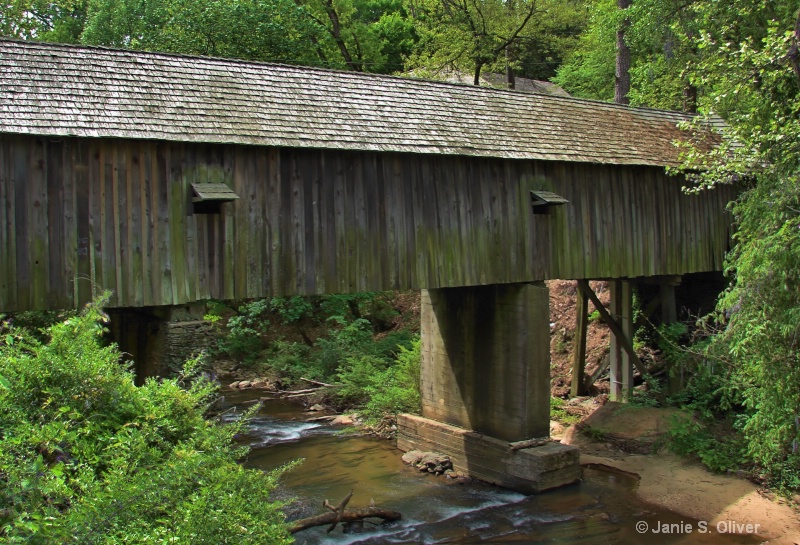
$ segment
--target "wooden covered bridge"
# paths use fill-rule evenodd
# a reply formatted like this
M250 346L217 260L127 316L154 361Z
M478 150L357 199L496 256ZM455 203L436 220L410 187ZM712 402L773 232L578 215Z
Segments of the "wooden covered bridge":
M421 446L453 452L461 466L481 478L535 491L576 479L576 452L556 445L506 452L501 445L548 434L549 364L548 294L543 279L613 279L620 316L624 317L632 278L668 279L689 273L720 270L728 244L730 219L723 212L732 195L720 189L691 196L682 193L683 179L666 176L664 167L680 163L674 141L688 137L676 127L687 115L545 95L536 95L401 78L207 58L0 40L0 312L78 307L106 288L112 290L111 306L150 312L203 300L417 288L423 289L423 417L401 420L401 447ZM611 365L619 376L631 365Z

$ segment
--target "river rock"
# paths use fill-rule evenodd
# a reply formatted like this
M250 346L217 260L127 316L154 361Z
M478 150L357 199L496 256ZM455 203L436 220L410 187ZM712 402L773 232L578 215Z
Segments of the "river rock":
M401 458L404 463L411 465L415 465L421 460L425 453L421 451L417 450L412 450L403 454L402 458Z
M256 381L252 383L251 382L251 387L254 388L266 388L268 384L266 381L260 379Z
M315 404L310 407L309 407L308 411L315 412L317 412L325 410L324 406L320 404Z
M239 383L238 388L243 389L250 388L252 384L252 382L248 380L244 380Z
M353 425L354 419L349 415L339 415L331 421L331 425Z
M406 463L418 469L419 471L433 473L439 475L444 473L449 469L453 468L452 462L448 456L440 453L432 452L424 452L416 450L410 451L403 455L402 460Z
M234 388L238 388L241 381L236 381L230 384L229 383L229 388L236 389Z

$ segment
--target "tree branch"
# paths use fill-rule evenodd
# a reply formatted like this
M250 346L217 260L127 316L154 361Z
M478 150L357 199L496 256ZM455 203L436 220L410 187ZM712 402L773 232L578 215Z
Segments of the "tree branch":
M349 523L358 521L368 518L380 518L386 521L394 521L399 520L403 517L399 512L383 509L374 506L373 501L368 508L360 508L348 510L344 509L354 494L352 489L349 493L335 508L327 499L323 501L323 506L331 511L317 516L301 519L293 522L288 532L293 534L312 527L331 524L326 533L330 533L340 523Z
M522 23L518 27L507 40L494 49L493 52L496 55L513 43L516 39L518 35L525 27L532 17L536 12L536 2L532 0L529 11Z

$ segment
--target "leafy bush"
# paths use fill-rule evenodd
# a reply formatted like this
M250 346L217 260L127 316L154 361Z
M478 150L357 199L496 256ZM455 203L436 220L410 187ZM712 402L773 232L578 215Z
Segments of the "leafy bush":
M383 371L375 374L370 380L365 389L368 399L364 406L363 415L369 419L378 419L386 414L396 414L405 412L419 413L421 407L420 392L421 341L417 338L411 342L411 347L399 346L399 353L394 364Z
M261 336L269 327L270 300L265 299L248 302L238 307L238 314L229 318L227 324L228 332L219 341L218 351L233 357L239 358L246 363L251 363L257 360L263 347Z
M132 374L121 366L118 348L102 344L104 316L97 306L90 306L82 313L45 329L45 340L4 323L0 340L0 476L0 540L9 543L200 543L289 543L279 504L268 500L280 471L269 473L244 469L235 462L244 453L232 440L240 425L220 425L203 417L215 387L198 375L181 378L192 383L185 387L178 379L148 382L137 389Z
M692 419L676 419L673 423L668 434L668 441L670 449L676 453L685 456L693 456L697 458L712 471L722 472L738 470L747 465L748 458L745 440L730 422L726 421L717 422Z

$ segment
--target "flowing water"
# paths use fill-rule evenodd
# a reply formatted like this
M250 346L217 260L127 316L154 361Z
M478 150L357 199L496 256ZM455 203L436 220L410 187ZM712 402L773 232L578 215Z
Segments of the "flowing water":
M341 434L342 430L323 423L308 423L301 407L274 399L266 402L241 440L253 448L244 463L249 467L271 469L300 458L304 459L303 464L284 475L278 496L282 499L292 498L288 517L295 519L325 513L322 502L325 498L335 505L353 489L350 507L367 507L372 501L379 507L401 512L403 520L383 526L365 522L363 527L344 535L341 526L328 535L325 527L311 528L295 535L297 544L370 544L393 543L430 544L524 543L537 544L748 544L760 542L749 536L719 535L711 525L708 533L699 533L697 521L638 501L634 492L636 479L623 474L587 468L579 484L538 495L527 496L479 482L465 484L443 477L422 474L402 463L401 454L389 440ZM247 402L258 397L257 392L227 392L225 403L229 408L225 418L235 419ZM653 533L651 529L671 524L672 533ZM636 531L642 520L650 529L643 534Z

